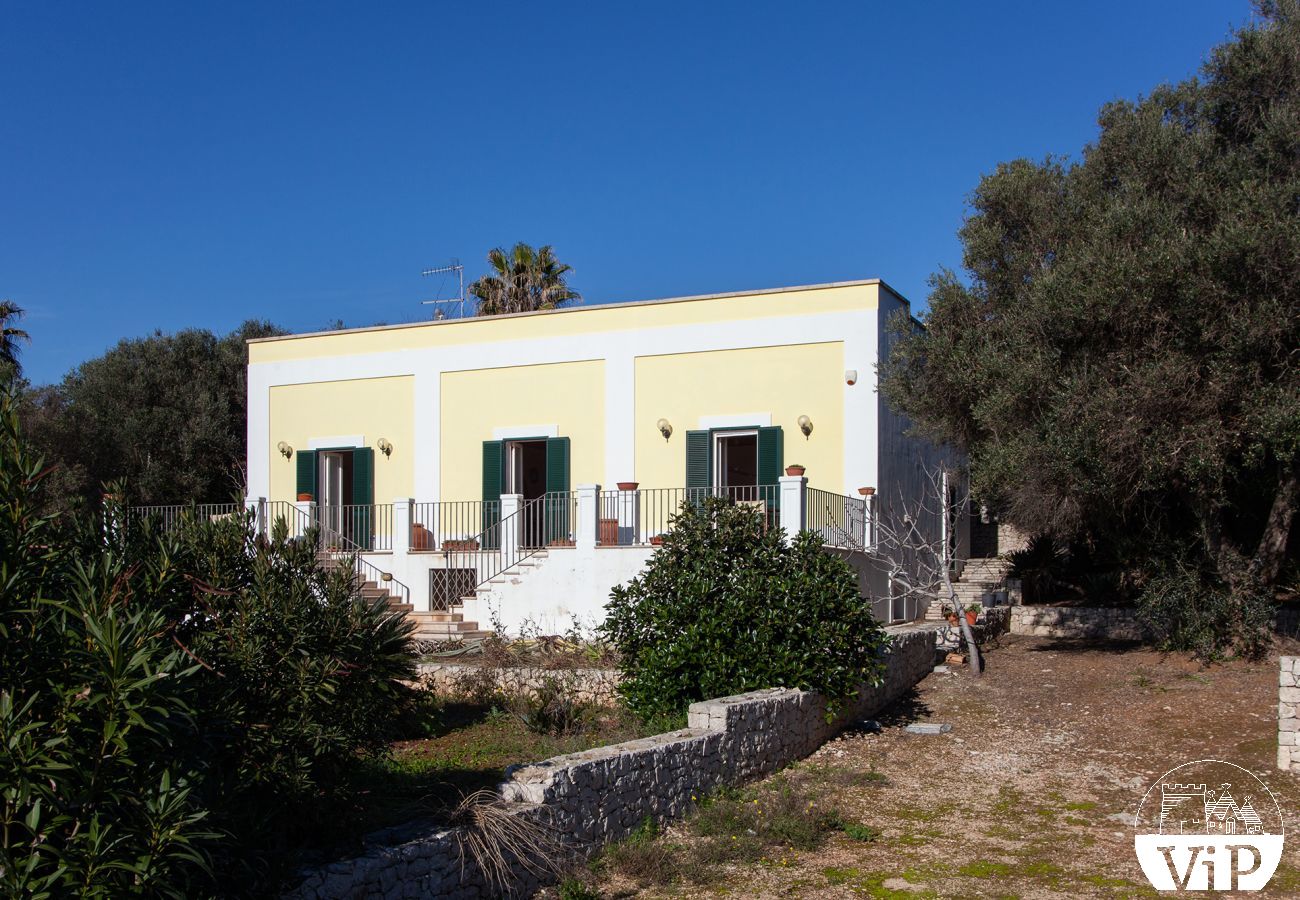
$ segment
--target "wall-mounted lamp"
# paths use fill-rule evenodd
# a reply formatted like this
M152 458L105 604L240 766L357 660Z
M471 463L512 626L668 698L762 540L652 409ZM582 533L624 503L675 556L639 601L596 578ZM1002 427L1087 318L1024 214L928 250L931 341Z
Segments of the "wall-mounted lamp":
M287 459L291 457L293 453L293 449L286 441L280 441L277 446L278 451Z
M858 374L857 370L845 370L845 380L847 385L851 386L855 384L858 379Z
M377 448L387 457L390 457L393 449L392 444L386 438L380 437L376 443Z
M668 441L673 431L671 424L664 418L660 418L655 425L666 441Z
M797 420L798 427L804 435L806 439L809 437L813 429L813 425L810 419L807 415L800 415Z

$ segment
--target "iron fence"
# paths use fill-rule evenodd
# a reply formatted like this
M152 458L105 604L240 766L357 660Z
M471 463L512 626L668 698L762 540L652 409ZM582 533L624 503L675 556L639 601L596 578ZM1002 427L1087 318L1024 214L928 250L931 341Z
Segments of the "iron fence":
M393 527L394 517L393 504L360 504L317 507L317 517L322 533L322 539L328 545L351 545L368 552L384 552L393 550Z
M865 549L873 545L870 502L865 498L857 498L812 488L805 488L805 529L818 535L825 546L852 549Z
M483 536L500 518L500 501L480 501L419 502L411 505L409 548L413 551L457 550L465 548L467 542L483 540ZM497 549L494 547L481 547L475 549Z
M131 520L155 519L163 531L170 531L177 527L184 521L211 521L243 515L245 511L244 505L239 503L208 503L206 504L178 504L128 507L127 514Z
M759 512L768 528L779 527L779 485L758 485L752 486L641 489L634 491L602 491L597 502L597 543L602 546L640 546L657 543L670 529L672 520L687 504L696 505L708 497L720 497L754 508Z

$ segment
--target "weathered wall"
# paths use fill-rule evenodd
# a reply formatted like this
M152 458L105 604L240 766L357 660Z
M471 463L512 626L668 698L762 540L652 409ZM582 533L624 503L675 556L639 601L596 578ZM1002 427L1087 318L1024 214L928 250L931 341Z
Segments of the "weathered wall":
M935 664L935 634L932 628L906 626L889 630L892 638L881 685L863 688L856 699L832 722L827 723L825 699L815 693L776 688L692 704L687 729L552 759L513 770L500 788L503 799L516 802L515 815L539 818L558 831L578 855L589 854L603 844L624 838L646 818L665 819L684 815L696 798L721 785L763 776L809 754L843 727L878 712L923 678ZM391 831L365 854L310 872L298 887L284 896L295 898L481 898L501 896L500 890L491 888L471 859L461 860L455 830L414 827ZM536 878L521 870L515 892L525 896L538 885Z
M1011 606L1010 630L1012 634L1060 638L1124 640L1142 640L1146 635L1133 610L1117 608L1022 606Z
M463 688L482 679L491 679L497 688L507 692L540 688L547 679L557 679L581 699L602 704L612 704L617 698L617 688L621 678L621 672L611 669L552 669L541 667L503 667L448 663L422 663L417 666L418 677L432 688L445 692Z
M1279 769L1300 771L1300 656L1282 656L1280 661L1277 764Z

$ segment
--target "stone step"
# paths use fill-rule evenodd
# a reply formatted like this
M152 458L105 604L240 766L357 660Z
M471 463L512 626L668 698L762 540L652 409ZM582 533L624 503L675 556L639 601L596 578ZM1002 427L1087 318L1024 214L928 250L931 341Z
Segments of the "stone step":
M433 611L419 610L406 613L418 622L445 623L462 623L465 616L461 613L455 613L440 611Z

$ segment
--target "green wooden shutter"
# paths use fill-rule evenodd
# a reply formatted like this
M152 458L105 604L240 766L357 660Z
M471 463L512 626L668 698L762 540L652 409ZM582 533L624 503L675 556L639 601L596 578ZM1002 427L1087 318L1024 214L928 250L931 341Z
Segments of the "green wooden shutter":
M686 492L688 500L695 501L708 494L712 484L712 434L709 430L686 431Z
M309 493L313 499L318 499L317 494L317 452L313 450L301 450L296 452L296 491L294 499L296 500L298 494Z
M569 539L569 519L570 463L570 437L547 438L546 489L548 496L545 500L543 535L547 544L554 540Z
M760 497L766 501L767 508L772 511L779 509L780 497L779 479L784 469L783 456L784 442L782 429L778 427L759 427L757 442L757 466Z
M500 520L500 498L503 492L505 465L504 457L505 447L504 441L483 441L482 450L482 529L484 533L482 549L496 549L499 545L498 529L492 529Z
M345 523L349 530L348 537L362 549L369 550L373 545L372 525L373 521L374 485L374 452L372 448L358 448L352 451L352 521Z

